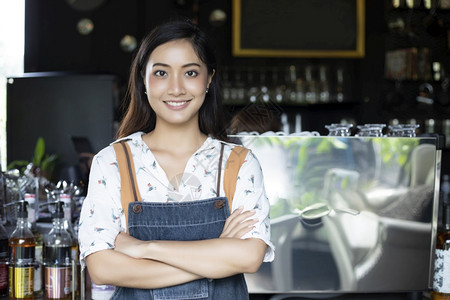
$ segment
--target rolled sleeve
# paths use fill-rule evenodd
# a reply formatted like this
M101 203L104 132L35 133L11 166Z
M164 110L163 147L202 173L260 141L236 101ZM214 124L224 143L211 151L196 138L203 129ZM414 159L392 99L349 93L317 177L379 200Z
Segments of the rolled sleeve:
M254 217L259 219L258 223L254 225L254 229L242 237L243 239L250 238L258 238L264 241L268 245L263 262L269 262L273 261L274 257L275 248L273 244L270 240L270 204L265 191L263 174L258 160L250 150L246 159L240 168L237 181L235 195L233 199L232 209L234 210L242 206L247 210L255 209L256 213Z
M111 148L107 148L94 157L90 173L87 197L84 201L81 212L80 217L78 236L80 251L80 263L84 269L85 264L85 260L87 256L95 252L108 249L113 249L115 240L120 231L123 231L122 225L124 216L120 201L120 179L117 170L117 164L114 152Z

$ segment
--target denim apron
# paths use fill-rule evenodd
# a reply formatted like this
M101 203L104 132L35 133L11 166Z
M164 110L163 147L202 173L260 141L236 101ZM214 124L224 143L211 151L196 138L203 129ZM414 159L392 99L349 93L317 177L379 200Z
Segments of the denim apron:
M226 219L230 214L227 197L215 197L210 199L175 203L161 203L132 201L128 207L128 224L129 234L138 239L146 241L155 240L165 240L188 241L211 239L218 238L222 232ZM182 284L164 288L154 289L141 289L121 287L117 287L111 299L115 300L144 299L164 300L175 299L201 299L232 300L249 299L247 287L243 273L220 279L201 279Z

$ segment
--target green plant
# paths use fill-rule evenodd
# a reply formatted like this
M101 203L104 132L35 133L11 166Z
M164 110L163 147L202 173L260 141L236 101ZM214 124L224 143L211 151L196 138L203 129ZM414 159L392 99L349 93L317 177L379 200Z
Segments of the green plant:
M36 143L33 156L31 161L21 160L17 160L12 162L8 165L8 169L12 169L16 168L20 170L22 175L26 169L30 167L32 172L35 176L43 176L49 179L52 177L58 159L58 155L54 154L47 154L45 147L45 142L43 138L39 137Z

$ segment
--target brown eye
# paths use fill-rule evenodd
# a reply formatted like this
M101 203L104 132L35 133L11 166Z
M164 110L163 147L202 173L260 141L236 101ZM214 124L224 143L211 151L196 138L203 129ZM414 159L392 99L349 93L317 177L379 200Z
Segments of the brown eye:
M166 72L161 70L158 70L154 72L154 75L158 77L163 77L167 75L167 74Z
M195 77L199 74L195 71L188 71L187 73L186 71L186 75L189 77Z

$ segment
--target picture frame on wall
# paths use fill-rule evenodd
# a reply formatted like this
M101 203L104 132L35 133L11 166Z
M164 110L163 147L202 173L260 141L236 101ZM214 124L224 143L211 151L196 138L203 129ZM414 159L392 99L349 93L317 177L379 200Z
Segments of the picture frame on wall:
M332 58L363 58L365 53L365 0L279 0L275 2L271 0L233 0L233 55L237 57L304 57L313 58L317 57Z

